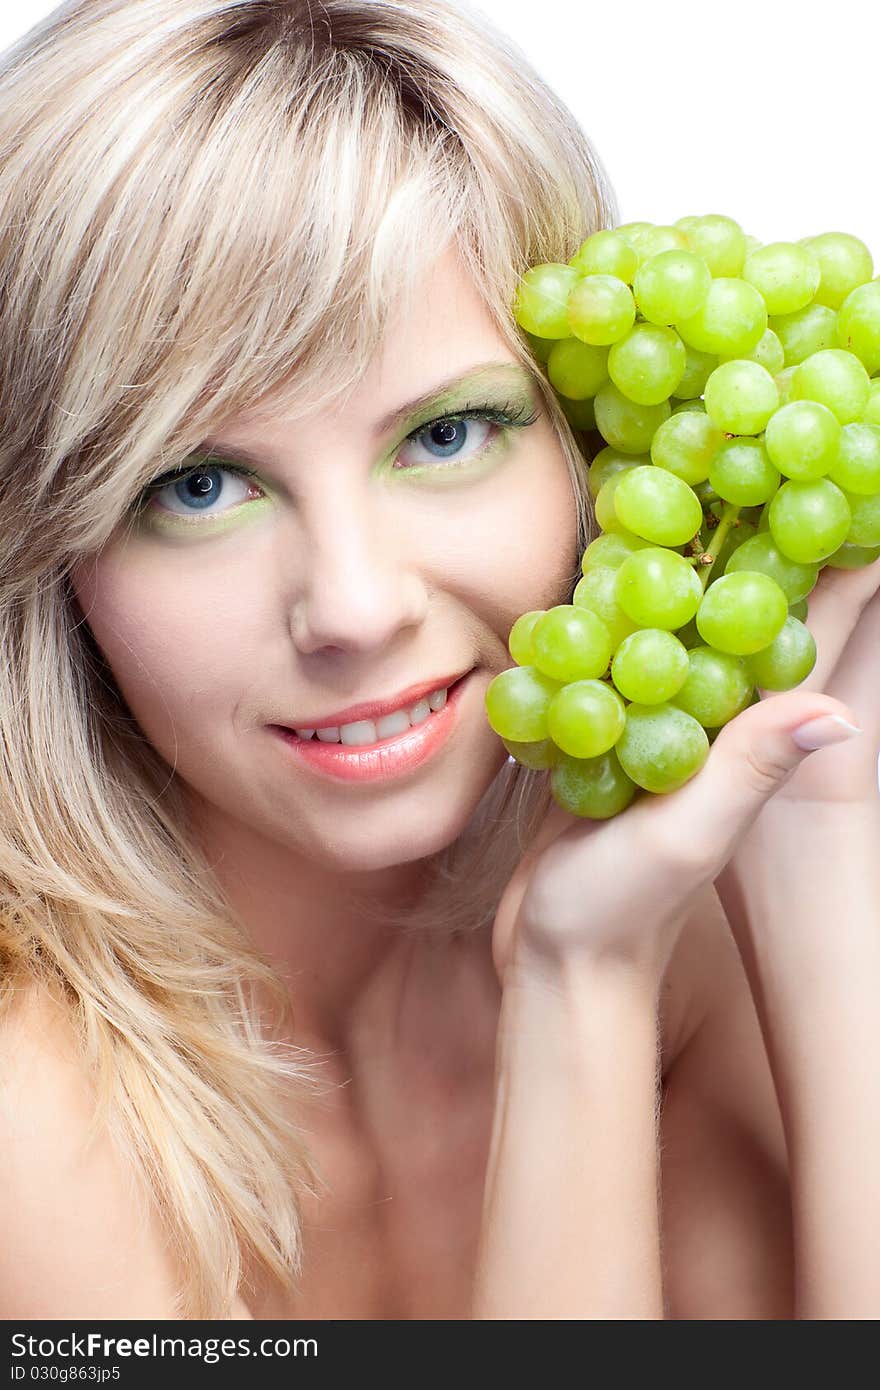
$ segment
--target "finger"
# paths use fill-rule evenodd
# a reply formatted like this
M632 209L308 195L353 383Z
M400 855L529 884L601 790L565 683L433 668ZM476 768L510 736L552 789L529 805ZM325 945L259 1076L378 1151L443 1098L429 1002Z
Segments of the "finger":
M672 831L684 864L716 876L768 801L784 786L800 765L818 749L801 747L794 736L803 737L804 727L832 716L850 726L858 724L849 707L839 701L799 689L755 704L724 726L716 738L704 768L684 786L666 797L669 815L663 832ZM843 742L850 736L845 727L832 722L829 728L833 740Z
M721 729L700 772L674 793L641 796L619 815L599 823L562 814L564 828L551 839L514 891L532 938L565 939L582 935L588 917L592 939L611 934L632 943L653 934L640 929L650 922L656 930L675 920L696 889L717 876L765 805L811 752L794 742L791 732L827 714L849 719L849 709L828 697L797 691L752 706Z
M799 686L799 690L825 690L834 670L863 611L880 589L880 560L857 570L824 569L808 599L808 613L805 624L813 635L817 648L817 659L813 671Z
M875 593L865 606L825 687L825 692L848 705L856 716L856 720L863 728L875 731L880 727L880 703L877 699L878 679L880 664L880 593Z

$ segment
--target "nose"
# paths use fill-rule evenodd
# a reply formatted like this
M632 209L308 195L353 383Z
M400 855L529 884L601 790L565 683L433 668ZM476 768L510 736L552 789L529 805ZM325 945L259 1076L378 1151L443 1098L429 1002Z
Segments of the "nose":
M290 633L297 650L306 656L327 648L366 652L388 646L400 629L420 624L425 615L429 596L416 562L416 547L387 514L360 495L354 499L334 498L331 508L325 504L309 531L304 579L291 607Z

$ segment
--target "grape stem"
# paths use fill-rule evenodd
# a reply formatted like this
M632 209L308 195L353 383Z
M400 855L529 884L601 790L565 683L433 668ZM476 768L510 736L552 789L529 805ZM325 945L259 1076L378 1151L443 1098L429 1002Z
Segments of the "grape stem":
M741 507L730 503L724 503L721 517L714 530L711 541L707 549L693 556L692 563L699 567L698 572L703 589L705 590L713 567L718 555L731 528L737 524L737 520Z

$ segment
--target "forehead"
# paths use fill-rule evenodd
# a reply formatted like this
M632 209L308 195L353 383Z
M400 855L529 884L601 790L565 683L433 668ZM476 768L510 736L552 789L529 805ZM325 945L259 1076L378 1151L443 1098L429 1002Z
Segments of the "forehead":
M343 400L313 414L298 412L299 419L335 417L343 403L349 420L360 414L371 423L439 383L487 361L517 361L500 331L468 265L458 249L447 248L428 263L412 294L391 306L383 337L365 371ZM278 398L266 397L255 411L242 413L222 429L224 439L233 441L233 436L279 417Z

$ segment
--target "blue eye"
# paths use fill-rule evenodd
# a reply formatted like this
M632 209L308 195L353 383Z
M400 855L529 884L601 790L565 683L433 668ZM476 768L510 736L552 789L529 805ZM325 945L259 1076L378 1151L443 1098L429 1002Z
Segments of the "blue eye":
M237 498L235 484L245 484L246 479L256 476L255 472L242 465L222 465L209 460L200 465L177 471L157 480L148 486L141 495L136 506L137 511L145 509L152 499L167 491L176 503L193 504L194 510L188 514L193 515L200 511L207 512L221 496L233 503L242 501L251 492L253 485L244 486L242 493ZM187 515L162 505L158 510L176 516ZM223 481L223 474L233 478L232 495L230 499L230 484Z
M435 471L447 459L451 468L464 468L493 449L511 430L535 423L541 412L528 404L508 404L502 408L486 405L476 405L421 425L407 436L392 465L396 471ZM236 498L234 485L229 498L230 484L222 482L225 474L239 485L257 477L256 471L238 463L226 463L207 455L203 460L170 471L147 485L132 505L132 513L157 512L167 516L197 518L200 512L207 517L217 514L216 501L223 496L234 504L243 501L259 486L249 483ZM186 509L182 512L165 505L152 507L151 503L165 491ZM417 446L424 451L421 457L406 463L400 461L409 446ZM476 447L470 442L476 427ZM493 424L501 432L492 434Z
M447 459L463 467L492 450L499 437L497 433L490 438L488 427L485 434L477 433L478 444L476 448L467 448L473 430L469 427L474 423L482 427L498 426L502 438L514 429L534 424L541 412L524 403L508 404L501 408L485 405L468 406L464 410L431 421L411 433L405 444L425 442L423 446L427 451L427 462L423 460L406 465L395 462L394 469L406 471L430 468L432 463Z
M417 434L408 438L407 444L419 445L427 451L428 460L459 459L460 454L470 459L483 453L491 436L493 422L486 419L450 417L421 428ZM401 468L405 470L406 465L395 462L395 469ZM471 440L475 433L477 442L475 446ZM410 467L422 466L417 460Z

